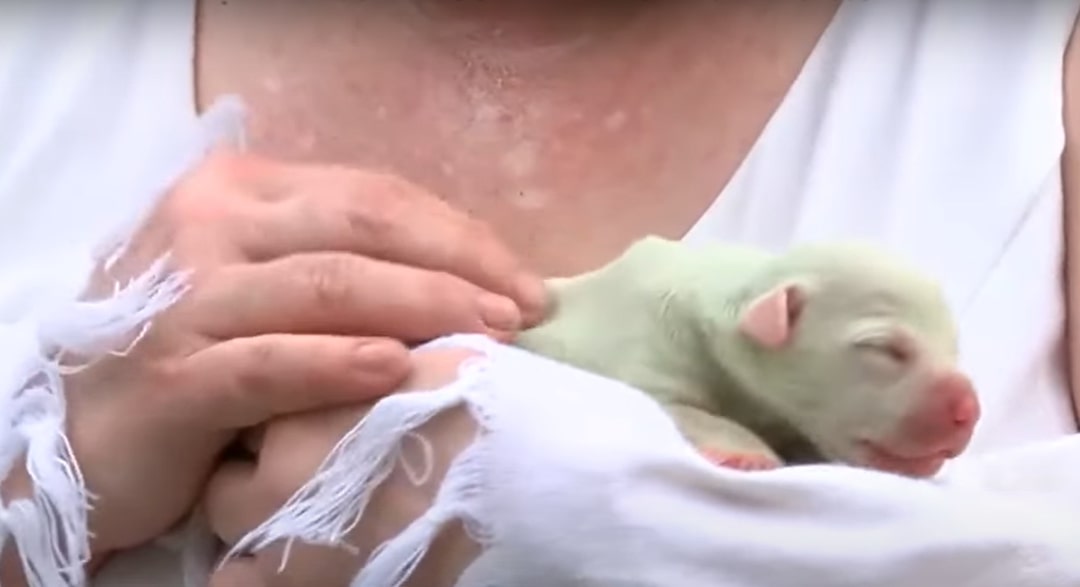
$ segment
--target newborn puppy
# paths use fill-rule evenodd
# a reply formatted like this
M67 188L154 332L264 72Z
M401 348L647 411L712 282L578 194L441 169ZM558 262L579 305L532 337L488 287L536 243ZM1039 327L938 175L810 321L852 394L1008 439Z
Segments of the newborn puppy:
M840 462L915 477L929 477L966 449L981 412L971 381L957 369L956 326L937 283L900 259L871 246L853 243L826 243L799 246L779 255L726 244L698 248L649 236L633 244L623 255L603 268L575 277L549 280L555 308L547 321L519 335L516 346L631 384L661 402L689 441L716 464L744 469L766 469L786 463Z

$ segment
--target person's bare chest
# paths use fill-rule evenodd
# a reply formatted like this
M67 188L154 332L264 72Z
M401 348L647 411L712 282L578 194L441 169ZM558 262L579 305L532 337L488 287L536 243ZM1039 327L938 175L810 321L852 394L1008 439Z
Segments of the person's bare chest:
M239 92L251 107L251 144L259 151L292 159L326 161L391 170L491 223L508 242L545 273L562 274L588 269L613 257L632 240L648 232L676 238L690 228L727 182L784 96L834 12L835 1L778 2L765 9L691 0L657 3L636 16L634 24L601 26L594 31L583 21L573 33L553 34L550 44L484 31L485 40L466 41L451 31L444 39L413 23L392 3L319 2L313 4L236 0L228 3L204 2L200 10L198 86L201 106L223 93Z

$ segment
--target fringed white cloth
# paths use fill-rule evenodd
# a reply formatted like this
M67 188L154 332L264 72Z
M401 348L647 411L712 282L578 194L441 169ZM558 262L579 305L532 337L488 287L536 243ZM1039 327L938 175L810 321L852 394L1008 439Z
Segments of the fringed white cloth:
M884 587L1074 587L1080 584L1080 437L960 463L936 481L921 481L839 466L806 466L761 473L745 473L715 468L693 452L655 402L634 389L480 337L455 335L427 346L457 345L482 352L462 369L459 381L441 389L397 395L382 400L334 449L316 475L276 514L242 540L231 553L256 550L276 541L300 541L349 548L344 536L361 521L369 498L398 460L402 443L432 416L453 406L468 405L481 424L478 438L453 463L430 510L371 554L352 587L400 587L420 560L441 526L454 519L462 520L485 550L458 581L459 587L581 587L623 585L704 587L875 586Z
M0 538L4 548L17 548L30 587L64 587L85 585L84 565L90 557L87 515L94 504L66 438L66 399L63 375L108 355L126 353L152 325L153 317L176 302L187 289L185 272L171 270L167 252L138 276L125 283L117 283L111 296L99 300L79 300L79 293L95 261L94 250L71 251L71 256L24 269L21 275L6 274L0 293L0 430L0 479L7 479L14 467L25 466L33 485L30 496L16 498L0 506ZM140 208L127 212L113 234L117 237L104 250L112 260L123 251L132 230L173 182L223 139L236 140L244 112L239 102L231 98L219 102L194 126L192 134L168 138L160 153L147 153L147 159L121 175L125 182L102 189L138 189Z
M0 414L6 416L0 428L0 474L6 479L25 454L26 469L33 483L33 496L6 503L0 517L0 530L17 548L31 587L54 587L83 584L83 566L89 559L89 538L85 521L92 502L65 436L65 392L62 377L65 371L76 367L63 363L66 351L82 357L125 351L148 326L151 317L176 301L184 291L184 276L166 272L166 259L160 259L151 269L104 301L73 302L37 318L0 326L0 350L5 358L0 379Z
M350 548L345 538L360 520L375 490L399 464L413 483L420 485L429 480L433 466L430 450L424 450L425 461L417 467L405 459L403 449L407 440L414 440L427 447L428 441L414 431L439 413L457 406L465 406L479 425L480 435L474 445L457 456L436 497L434 505L421 517L413 522L396 540L386 543L374 554L355 584L394 587L404 582L424 556L428 547L445 524L462 519L470 535L483 542L488 526L477 507L482 505L486 489L486 437L491 430L492 420L487 411L491 404L489 388L485 385L487 361L475 359L466 362L456 383L436 391L397 394L381 400L357 427L344 436L331 452L325 465L278 512L233 547L224 559L246 552L255 552L284 538L288 544L298 539L307 543ZM287 547L282 565L287 564L289 552Z

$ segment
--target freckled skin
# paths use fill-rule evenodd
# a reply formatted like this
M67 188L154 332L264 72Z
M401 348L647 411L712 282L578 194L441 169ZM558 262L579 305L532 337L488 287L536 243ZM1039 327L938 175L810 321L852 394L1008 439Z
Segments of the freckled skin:
M937 285L914 268L874 247L853 243L803 245L778 255L724 244L698 248L653 236L638 241L611 264L576 277L550 280L555 307L548 321L519 335L518 346L633 385L661 403L690 442L716 465L756 471L786 464L830 462L870 468L916 477L929 477L966 448L980 413L972 384L956 367L956 335L953 319Z
M658 234L678 238L691 228L730 180L793 83L837 8L839 1L717 2L713 0L588 1L550 0L357 2L350 0L233 0L199 3L195 74L200 110L224 94L239 94L249 107L249 145L256 153L292 161L335 163L398 174L487 223L529 266L546 275L574 275L609 262L642 234ZM270 76L279 80L279 92L262 83Z

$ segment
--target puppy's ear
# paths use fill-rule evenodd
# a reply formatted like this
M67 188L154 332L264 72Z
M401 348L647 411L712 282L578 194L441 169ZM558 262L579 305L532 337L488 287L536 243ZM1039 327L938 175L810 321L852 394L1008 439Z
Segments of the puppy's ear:
M806 300L806 291L802 285L794 283L785 283L774 288L755 299L747 306L739 320L739 328L740 332L762 347L775 350L784 347L791 341L794 330L798 323Z

